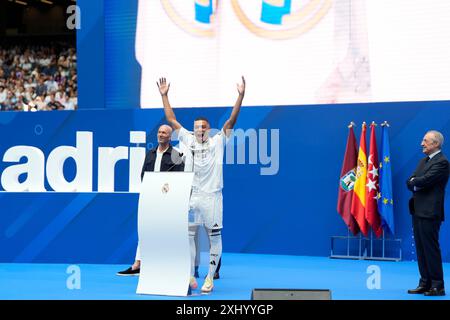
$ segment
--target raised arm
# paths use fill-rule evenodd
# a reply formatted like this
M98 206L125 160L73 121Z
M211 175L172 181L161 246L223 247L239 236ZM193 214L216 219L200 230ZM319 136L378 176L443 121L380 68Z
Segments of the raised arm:
M233 129L238 117L242 103L245 93L245 89L246 83L244 78L242 75L242 82L241 84L237 84L237 89L239 94L234 106L231 114L229 119L225 122L223 126L223 130L227 136L228 137L229 137L231 133L231 129Z
M158 83L157 81L157 85L162 98L165 115L168 122L172 127L174 130L178 130L182 127L178 121L176 119L175 115L171 106L169 102L168 96L168 92L170 87L170 82L168 85L166 82L166 78L160 78Z

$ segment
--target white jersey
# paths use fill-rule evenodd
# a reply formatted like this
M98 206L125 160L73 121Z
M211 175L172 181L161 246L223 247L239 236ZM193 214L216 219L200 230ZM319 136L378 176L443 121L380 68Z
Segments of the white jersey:
M212 137L209 137L207 141L199 143L195 137L193 132L191 132L182 127L179 129L178 136L181 145L186 156L185 165L185 171L192 171L195 173L193 183L193 189L196 190L207 193L211 193L221 191L223 187L223 164L224 148L227 141L228 140L224 131L222 130Z

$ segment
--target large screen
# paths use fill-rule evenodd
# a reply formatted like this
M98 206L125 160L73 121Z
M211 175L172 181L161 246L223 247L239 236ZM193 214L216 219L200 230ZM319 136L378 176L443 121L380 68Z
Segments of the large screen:
M450 13L450 2L446 0L257 0L139 0L136 30L136 57L142 68L140 104L142 108L158 108L162 106L156 82L159 77L166 77L171 84L170 98L174 107L230 106L234 103L237 83L243 74L248 82L244 105L290 105L397 101L450 100Z

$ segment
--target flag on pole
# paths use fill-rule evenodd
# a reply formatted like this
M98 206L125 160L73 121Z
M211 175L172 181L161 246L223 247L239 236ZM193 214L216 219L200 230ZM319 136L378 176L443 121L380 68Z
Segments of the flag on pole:
M379 194L378 192L379 188L379 180L378 165L379 167L378 156L376 139L375 128L376 125L373 121L370 127L371 127L370 140L370 148L368 160L367 174L366 195L366 212L365 216L367 221L371 227L377 238L381 236L383 230L381 226L381 221L380 216L378 210L377 201Z
M356 180L357 149L355 136L353 128L354 124L353 122L348 126L349 130L346 147L343 163L340 176L339 189L338 194L337 211L341 216L350 231L355 235L359 233L359 228L357 223L351 213L352 200L354 184Z
M356 179L354 187L354 191L352 199L352 207L351 212L353 216L357 222L360 229L364 236L368 236L368 225L365 217L366 197L366 188L367 166L366 139L366 124L364 121L362 125L362 130L360 140L360 145L358 155L356 175Z
M380 175L379 176L379 183L380 187L378 199L378 209L381 216L381 220L382 226L385 231L390 231L393 235L395 231L394 225L393 202L392 182L391 161L390 152L389 135L388 131L389 125L386 121L382 125L382 135L381 156L379 168Z

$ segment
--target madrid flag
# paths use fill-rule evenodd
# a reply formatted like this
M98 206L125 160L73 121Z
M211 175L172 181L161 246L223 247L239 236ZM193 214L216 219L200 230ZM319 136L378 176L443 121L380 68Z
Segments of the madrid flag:
M378 160L377 145L376 141L375 128L376 124L372 123L370 126L371 128L370 141L370 148L368 160L368 167L366 185L366 212L365 216L367 221L371 227L377 237L380 237L382 234L381 220L379 215L377 202L379 194L379 168L377 167L379 163Z

